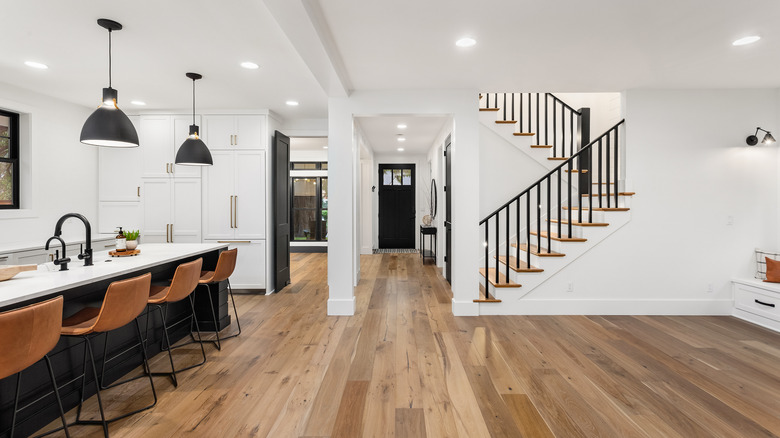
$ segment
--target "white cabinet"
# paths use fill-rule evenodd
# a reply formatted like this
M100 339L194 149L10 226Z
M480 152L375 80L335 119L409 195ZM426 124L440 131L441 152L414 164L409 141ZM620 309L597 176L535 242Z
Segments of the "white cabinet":
M200 166L183 166L175 165L175 155L179 147L189 135L189 126L192 122L192 116L178 115L145 115L140 117L140 127L139 138L141 154L141 171L143 177L200 177ZM195 117L196 124L200 124L200 116Z
M142 210L138 202L104 202L100 201L98 211L98 233L103 234L114 234L120 225L124 230L141 230L143 225L142 218Z
M15 255L12 253L3 253L5 254L0 254L0 266L15 265Z
M217 240L209 241L204 240L204 242L211 243L229 243L229 249L238 248L238 253L235 270L230 278L230 284L233 289L266 289L266 243L264 240L256 241L221 241Z
M203 182L203 217L204 239L219 240L250 240L265 239L266 217L266 160L265 151L253 150L240 151L213 151L212 156L215 164L204 169Z
M266 116L262 115L203 115L203 125L204 141L211 150L220 149L266 149Z
M144 202L143 213L142 242L153 243L197 243L201 241L201 180L197 178L144 178L143 183Z
M141 156L140 148L116 148L100 147L99 152L99 182L98 186L99 202L131 202L138 203L140 200Z

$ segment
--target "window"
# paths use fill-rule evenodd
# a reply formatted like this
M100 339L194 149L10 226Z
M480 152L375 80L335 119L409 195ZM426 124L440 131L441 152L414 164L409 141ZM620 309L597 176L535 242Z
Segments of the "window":
M383 169L383 185L402 185L407 186L412 185L412 170L407 168L408 169Z
M19 195L20 191L19 182L19 115L15 113L0 111L0 209L19 209Z
M292 226L291 241L326 241L328 234L328 182L327 177L292 177L292 195L291 210Z
M290 162L290 170L328 170L327 162Z

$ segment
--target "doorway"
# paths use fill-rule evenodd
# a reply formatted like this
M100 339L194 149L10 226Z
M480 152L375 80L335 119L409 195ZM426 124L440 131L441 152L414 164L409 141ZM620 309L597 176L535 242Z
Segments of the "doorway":
M405 249L415 249L415 232L414 227L416 215L415 204L415 164L379 164L379 236L378 243L380 248Z
M451 181L451 159L450 154L451 140L451 136L446 136L444 153L445 167L445 202L446 206L445 211L445 219L444 223L445 229L445 257L444 259L446 264L445 273L445 277L449 284L451 282L451 276L452 272L451 268L452 264L452 245L451 230L452 226L451 221L452 190Z

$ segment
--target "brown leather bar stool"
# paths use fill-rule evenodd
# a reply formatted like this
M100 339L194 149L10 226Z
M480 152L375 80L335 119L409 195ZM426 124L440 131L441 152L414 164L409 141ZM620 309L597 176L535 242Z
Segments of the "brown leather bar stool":
M229 279L235 268L238 248L233 248L235 249L222 251L219 256L215 271L201 271L198 286L205 286L208 290L207 294L209 299L215 330L216 340L204 340L199 338L199 342L213 342L216 346L218 350L221 350L221 339L227 339L235 337L241 334L241 327ZM211 298L211 292L210 287L215 284L217 285L222 281L227 281L228 289L234 311L238 332L228 336L220 338L218 327L218 322Z
M175 346L171 346L168 329L190 319L194 323L199 339L200 335L192 293L197 286L202 266L202 257L191 262L180 264L176 270L169 286L160 286L152 285L149 291L148 304L151 308L159 310L163 327L163 340L162 349L168 352L172 372L153 372L152 375L168 375L172 379L174 386L178 386L176 373L203 365L206 360L205 350L201 343L202 358L201 362L178 369L175 368L171 350L191 343L186 343ZM169 303L180 301L189 297L192 315L168 326L167 321L167 311ZM147 331L148 329L148 322L150 318L147 318ZM150 317L153 310L149 310Z
M61 335L66 336L81 337L85 344L84 363L81 376L82 386L76 421L70 424L99 425L103 427L104 435L108 438L108 423L121 419L150 408L156 405L157 398L151 373L148 372L149 368L145 346L137 318L145 308L151 283L151 272L138 277L112 282L107 289L101 308L91 307L85 308L63 321ZM135 322L144 368L149 379L154 401L146 407L108 419L106 418L100 393L100 385L95 362L91 339L102 333L106 333L124 326L132 322ZM81 420L81 413L86 385L86 376L87 354L90 360L96 391L101 420Z
M10 438L13 438L17 413L32 405L32 403L18 409L21 384L21 372L44 358L48 369L54 394L56 398L65 434L70 437L55 377L48 354L56 345L59 341L62 321L63 297L59 296L52 299L20 308L0 313L0 371L0 380L17 373L17 379L10 434Z

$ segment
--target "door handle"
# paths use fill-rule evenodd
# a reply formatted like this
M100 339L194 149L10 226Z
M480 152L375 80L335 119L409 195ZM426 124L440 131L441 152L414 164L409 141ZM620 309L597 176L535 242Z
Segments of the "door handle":
M230 199L229 213L230 215L230 227L231 229L234 228L233 225L233 197L231 194Z
M237 221L237 201L238 197L236 194L234 197L234 228L238 228Z

